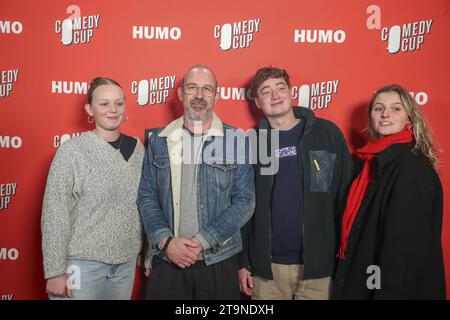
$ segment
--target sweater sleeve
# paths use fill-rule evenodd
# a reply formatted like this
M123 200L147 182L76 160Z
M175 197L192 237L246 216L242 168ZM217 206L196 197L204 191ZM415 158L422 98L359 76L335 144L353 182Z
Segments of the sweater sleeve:
M75 174L72 158L68 155L60 148L53 159L49 172L44 196L42 214L41 220L44 273L46 279L66 273L66 254L69 241L70 225L70 219L69 215L76 202L75 192L74 191Z

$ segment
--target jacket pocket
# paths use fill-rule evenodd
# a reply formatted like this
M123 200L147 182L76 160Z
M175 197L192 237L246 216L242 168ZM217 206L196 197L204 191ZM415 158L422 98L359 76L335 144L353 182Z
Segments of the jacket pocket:
M235 172L237 168L238 164L221 164L211 163L213 164L208 164L208 168L210 172L209 176L211 180L208 182L215 187L216 190L222 192L229 190L231 188Z
M334 167L336 159L336 154L323 150L309 150L310 161L311 181L310 186L311 192L327 192L329 189L332 183Z
M168 189L169 185L170 177L170 162L168 158L167 159L163 158L164 159L155 159L153 160L153 164L156 168L156 178L158 186L159 187L165 190Z

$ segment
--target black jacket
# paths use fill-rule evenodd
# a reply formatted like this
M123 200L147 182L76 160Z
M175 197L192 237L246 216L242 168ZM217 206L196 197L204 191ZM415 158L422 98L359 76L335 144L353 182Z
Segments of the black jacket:
M298 145L303 163L304 205L303 246L304 278L319 278L331 276L334 270L338 245L338 231L349 185L353 176L353 162L342 133L332 122L315 117L313 112L305 108L295 107L294 112L295 116L305 122L305 128ZM271 262L271 201L274 182L274 175L262 175L260 169L264 167L259 161L255 168L256 198L255 214L242 230L243 240L243 250L240 255L241 266L249 269L252 274L267 279L272 279ZM264 117L260 124L259 129L270 129L268 122ZM316 170L318 164L320 171Z
M339 262L337 267L332 298L337 299L445 299L445 279L441 239L441 234L443 207L442 188L439 177L425 156L419 151L413 149L413 143L409 144L394 144L376 156L376 163L374 180L369 186L351 230L347 246L346 259ZM378 282L374 276L378 273L380 289L372 286ZM366 269L370 266L379 266L379 273L373 269ZM368 277L372 288L367 288Z

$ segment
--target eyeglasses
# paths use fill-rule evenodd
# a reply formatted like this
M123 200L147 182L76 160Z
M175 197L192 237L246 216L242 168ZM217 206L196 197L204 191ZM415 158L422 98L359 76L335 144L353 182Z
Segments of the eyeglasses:
M186 94L190 95L194 95L198 94L199 91L198 91L201 87L201 91L204 96L209 97L213 96L216 92L216 88L214 88L211 86L207 85L203 86L199 86L195 84L186 84L188 85L183 85L183 92Z

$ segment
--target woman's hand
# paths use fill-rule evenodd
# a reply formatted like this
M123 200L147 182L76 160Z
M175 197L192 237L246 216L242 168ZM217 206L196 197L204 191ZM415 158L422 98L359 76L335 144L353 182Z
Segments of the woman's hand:
M47 281L46 287L46 291L49 296L62 297L66 297L71 298L72 296L71 289L68 288L67 281L68 277L67 274L63 274L55 277L49 278Z

